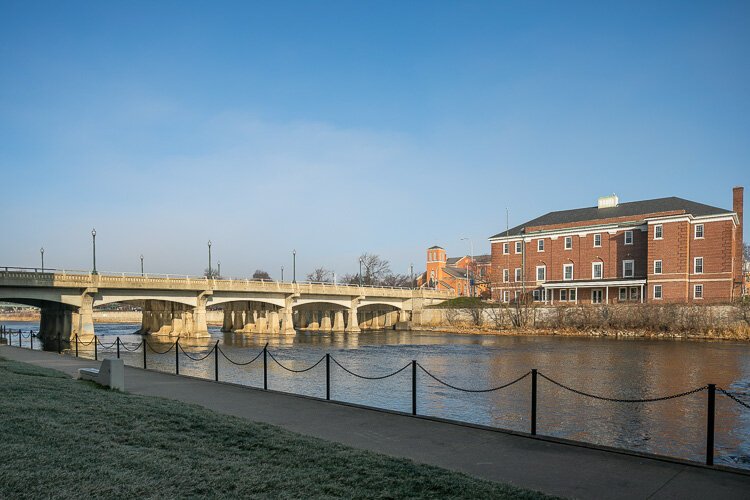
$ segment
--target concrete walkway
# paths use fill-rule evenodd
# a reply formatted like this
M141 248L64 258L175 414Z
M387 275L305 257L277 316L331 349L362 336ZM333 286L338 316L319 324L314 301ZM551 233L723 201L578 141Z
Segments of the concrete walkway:
M437 421L226 384L126 367L126 387L128 392L161 397L197 404L217 412L276 425L292 431L359 448L463 472L473 476L562 496L580 498L723 498L750 498L750 474L746 474L544 440L498 431ZM80 367L97 367L99 363L69 356L0 345L0 356L61 371L74 376Z

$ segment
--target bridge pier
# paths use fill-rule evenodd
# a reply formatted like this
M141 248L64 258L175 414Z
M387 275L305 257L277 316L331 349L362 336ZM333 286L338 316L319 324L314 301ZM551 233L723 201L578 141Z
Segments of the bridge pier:
M353 305L352 307L347 310L347 323L345 331L347 333L360 333L361 331L358 321L357 307Z
M333 327L332 331L335 333L343 333L346 331L344 321L344 316L343 311L344 310L340 309L335 311L335 315Z
M329 310L324 310L323 313L321 321L320 328L321 331L329 333L332 329L331 319Z

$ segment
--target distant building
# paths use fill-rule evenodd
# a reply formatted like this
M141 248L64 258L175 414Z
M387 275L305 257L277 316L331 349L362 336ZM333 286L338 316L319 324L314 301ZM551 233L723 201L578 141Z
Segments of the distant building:
M444 249L439 246L432 246L427 251L426 272L417 278L418 287L425 286L442 290L453 291L460 296L488 296L491 271L491 256L487 255L452 257L448 258Z
M734 187L733 192L733 210L727 210L675 197L623 203L615 195L600 198L597 206L549 213L491 237L492 297L497 300L511 302L523 297L536 301L556 304L585 303L679 302L684 303L726 302L740 297L743 286L742 256L743 250L743 187Z

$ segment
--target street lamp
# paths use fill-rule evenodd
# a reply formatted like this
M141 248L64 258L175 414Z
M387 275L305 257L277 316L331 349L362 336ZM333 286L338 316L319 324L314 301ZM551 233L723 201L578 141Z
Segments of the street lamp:
M144 274L144 257L142 253L140 256L141 277L142 276L143 278Z
M211 249L212 243L209 239L207 243L208 247L208 278L212 278L212 273L211 254Z
M474 295L474 291L471 282L471 277L474 260L473 242L469 237L464 237L460 239L463 241L469 241L470 245L471 259L468 269L467 276L467 281L469 286L469 290L470 296Z
M217 276L220 280L221 278L221 264L219 260L217 263Z
M360 287L363 285L362 276L362 267L363 261L361 257L360 256L359 263L359 285Z
M97 275L98 273L96 269L96 244L95 242L96 232L95 228L93 228L91 234L92 234L93 252L93 268L92 273L93 275Z
M44 248L42 247L40 248L41 260L41 272L44 273Z
M296 285L296 249L294 249L293 252L293 279L292 283L295 283Z
M281 269L281 282L285 281L284 280L284 267L282 264Z
M414 286L414 282L413 267L413 263L410 263L410 288L413 288Z

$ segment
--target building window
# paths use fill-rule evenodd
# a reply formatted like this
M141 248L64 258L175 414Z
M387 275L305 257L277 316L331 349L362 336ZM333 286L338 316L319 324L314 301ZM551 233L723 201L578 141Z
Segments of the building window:
M624 244L627 245L632 245L633 243L633 230L629 230L624 232Z
M515 268L515 281L517 282L521 282L522 280L522 269L520 268Z
M572 301L576 301L577 297L576 289L570 289L569 292L569 300Z
M623 260L623 278L630 278L634 277L634 260Z
M559 300L562 301L568 301L567 290L565 289L561 289L559 293L560 293L560 297Z
M509 243L503 243L503 253L504 255L508 255L509 253Z
M508 303L509 301L509 292L508 290L504 290L503 293L503 302Z
M539 289L535 289L537 290L533 290L532 294L533 298L534 301L537 302L541 300L541 294Z
M522 253L522 243L521 241L517 241L516 243L515 241L515 253L518 254Z
M591 294L591 300L593 304L601 304L603 301L603 293L602 289L592 289Z
M633 300L638 300L639 296L639 288L635 287L631 287L630 290L630 299Z
M537 248L538 252L543 252L544 250L544 241L543 239L539 239L537 242Z
M601 262L595 262L593 263L592 264L592 279L601 279L603 276L603 263Z
M573 264L564 264L563 267L563 280L565 281L569 281L573 280Z
M660 260L655 260L654 263L654 274L662 274L662 261Z
M694 273L697 274L702 274L704 268L703 257L695 257L694 260Z
M654 228L654 239L659 240L663 239L663 226L661 225L655 225Z
M568 250L572 249L572 237L570 236L566 236L564 240L564 247L567 251Z
M601 234L597 234L599 233L593 235L593 246L596 247L601 247Z
M694 228L694 235L695 239L700 239L704 238L704 225L702 224L696 224Z
M537 266L536 269L536 277L537 281L545 281L546 277L546 266Z
M509 269L503 269L503 282L507 283L508 281L509 283Z
M618 293L619 301L622 302L623 302L627 300L627 288L623 287L619 288L619 295Z
M702 299L703 297L703 285L701 284L695 284L694 287L694 299Z
M654 285L653 290L653 298L658 300L662 299L662 285Z

